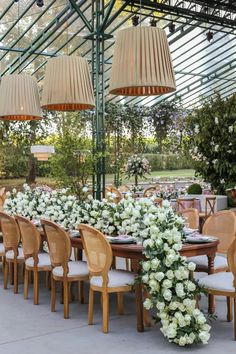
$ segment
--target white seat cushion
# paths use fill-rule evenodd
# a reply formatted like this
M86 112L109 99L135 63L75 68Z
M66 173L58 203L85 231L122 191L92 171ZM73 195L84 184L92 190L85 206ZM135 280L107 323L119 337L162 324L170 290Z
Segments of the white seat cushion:
M134 283L135 276L133 273L123 270L110 270L108 274L109 279L108 286L108 287L112 288L113 287L120 287L124 286L133 285ZM103 281L101 276L93 276L90 280L90 284L97 287L102 287L102 285Z
M45 253L39 253L38 255L39 261L37 265L38 268L43 267L50 267L51 265L50 257L49 254ZM26 266L31 267L35 266L34 265L34 260L32 256L25 261Z
M89 276L89 271L87 265L87 263L82 261L71 261L69 262L68 263L69 271L67 275L67 277L83 276ZM58 277L63 277L63 270L62 266L57 266L59 267L55 267L52 272L53 274L54 275Z
M207 271L208 267L208 260L207 256L203 255L202 256L198 256L190 257L187 258L187 262L192 262L196 264L198 268L199 267L206 268ZM228 267L227 258L223 256L219 255L216 255L214 262L214 269L218 270L216 269L226 268Z
M0 255L4 255L5 253L5 249L3 243L0 243Z
M234 275L230 272L218 272L220 273L215 273L204 277L199 280L199 285L204 287L208 289L223 291L229 292L233 292L236 290L235 289L233 285Z
M6 254L6 259L13 260L14 258L14 254L13 250L9 250L11 251L7 251ZM18 248L18 254L17 259L24 259L23 248Z

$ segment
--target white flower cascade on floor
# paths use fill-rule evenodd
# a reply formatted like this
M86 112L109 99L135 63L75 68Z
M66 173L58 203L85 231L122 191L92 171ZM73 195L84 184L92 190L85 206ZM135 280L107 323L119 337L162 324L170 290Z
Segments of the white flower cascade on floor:
M126 234L131 235L143 243L146 260L142 262L142 280L151 296L144 301L144 306L148 309L155 307L157 312L157 318L160 318L162 326L161 331L168 340L182 346L197 343L208 343L210 326L206 323L206 319L202 312L196 308L195 296L199 294L199 287L193 280L189 280L190 272L195 269L195 264L186 262L186 258L180 255L178 251L182 248L183 232L183 220L174 213L168 202L164 201L162 208L155 206L151 200L136 200L130 197L117 204L105 200L101 201L94 200L90 195L85 202L78 201L75 196L67 195L66 189L62 190L50 191L39 188L31 190L29 186L24 185L24 191L18 193L14 190L9 194L4 206L5 211L14 215L19 214L32 219L48 218L67 228L74 228L81 223L87 223L109 235Z

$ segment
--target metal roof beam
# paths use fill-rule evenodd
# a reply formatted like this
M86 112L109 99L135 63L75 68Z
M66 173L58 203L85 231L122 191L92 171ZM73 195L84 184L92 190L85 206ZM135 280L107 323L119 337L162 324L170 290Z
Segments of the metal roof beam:
M236 24L234 19L224 17L220 12L218 16L208 13L202 11L198 11L198 7L195 7L195 11L190 9L186 6L176 6L178 5L173 6L170 1L160 2L148 0L142 0L141 4L143 9L158 11L172 15L176 15L181 16L188 19L194 19L213 24L216 24L224 26L235 29ZM131 0L130 3L135 7L140 7L140 0ZM191 3L197 5L192 1L188 1ZM187 3L183 0L183 4Z
M50 4L41 11L38 17L32 22L31 23L29 27L24 31L22 33L19 37L17 37L15 41L12 44L11 43L9 48L13 48L27 33L37 22L45 13L56 1L57 0L53 0ZM5 53L0 57L0 61L8 54L6 53ZM10 52L10 49L9 50Z
M89 32L92 32L93 30L93 29L91 25L81 10L80 9L80 5L79 7L75 0L69 0L70 3L73 8L78 14L81 19L87 28L88 28Z

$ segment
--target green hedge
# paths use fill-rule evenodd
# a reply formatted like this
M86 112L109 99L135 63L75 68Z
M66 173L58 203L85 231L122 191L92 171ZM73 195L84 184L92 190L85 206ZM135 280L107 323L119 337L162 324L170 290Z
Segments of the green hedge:
M145 154L144 156L147 158L150 163L152 170L152 171L167 170L189 169L193 169L193 164L191 158L188 156L179 155L171 154L166 155L164 154Z
M168 154L168 155L164 154L160 154L156 153L158 154L143 154L143 156L147 158L150 163L152 171L169 170L187 169L191 169L193 168L193 164L191 158L183 155ZM106 159L106 173L110 173L110 174L114 173L114 167L109 160L109 156Z

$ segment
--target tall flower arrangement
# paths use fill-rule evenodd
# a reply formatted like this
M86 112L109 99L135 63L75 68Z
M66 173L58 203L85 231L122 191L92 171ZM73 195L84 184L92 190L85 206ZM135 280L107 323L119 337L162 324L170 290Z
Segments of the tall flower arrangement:
M81 222L90 224L107 235L120 234L132 235L136 240L143 243L146 260L142 262L142 281L151 296L145 300L144 305L147 309L156 308L156 316L161 320L161 331L168 340L182 346L197 343L208 343L210 326L206 323L206 319L202 312L196 308L195 298L199 293L199 286L190 277L190 272L195 270L194 263L187 263L186 258L181 256L179 252L182 246L184 236L183 229L183 219L175 214L170 206L168 201L164 201L162 208L155 206L151 198L138 200L130 197L124 199L118 204L106 200L98 201L89 196L87 200L82 202L72 196L68 195L66 190L52 191L40 189L32 190L25 184L23 192L15 192L9 193L4 208L6 212L13 214L20 214L30 218L47 218L59 223L65 227L74 228Z
M142 156L134 155L128 159L126 166L125 164L125 173L128 178L132 177L133 175L135 178L135 184L137 187L138 183L138 177L145 177L146 174L150 174L151 170L151 167L148 160Z

